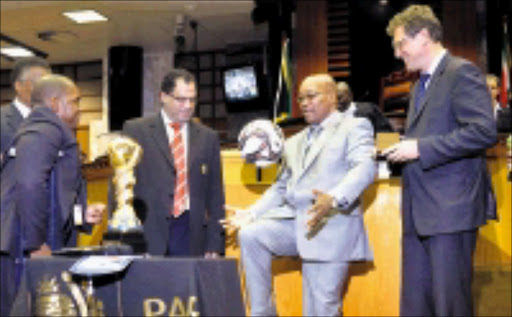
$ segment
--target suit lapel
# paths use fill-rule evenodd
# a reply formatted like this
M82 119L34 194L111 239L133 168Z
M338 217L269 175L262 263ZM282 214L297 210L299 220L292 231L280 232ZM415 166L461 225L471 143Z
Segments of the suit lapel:
M197 125L191 120L190 119L188 126L188 134L187 147L188 151L187 160L187 164L189 173L189 179L190 177L190 171L192 170L192 166L198 152L198 146L192 146L192 144L197 145L199 141L199 130Z
M418 80L414 86L414 94L412 94L410 99L407 124L405 129L409 129L417 121L424 109L427 103L436 90L440 80L451 57L448 52L442 59L439 64L431 78L423 99L417 111L414 110L415 106L414 103L416 91L418 87Z
M7 123L12 131L16 131L23 120L23 118L21 114L18 109L13 105L15 104L10 104L10 108L6 115Z
M173 160L171 155L170 142L168 139L167 133L164 126L163 121L163 117L162 119L160 112L158 115L154 116L150 125L150 129L151 129L150 133L154 139L157 146L172 168L174 168Z
M332 137L338 126L342 120L343 116L342 114L338 114L334 119L333 117L333 122L328 124L326 127L323 127L324 131L321 132L319 137L315 140L311 146L305 159L303 166L301 177L309 167L317 158L321 151ZM305 132L301 148L303 151L306 143L307 134ZM304 150L302 153L300 157L304 157Z

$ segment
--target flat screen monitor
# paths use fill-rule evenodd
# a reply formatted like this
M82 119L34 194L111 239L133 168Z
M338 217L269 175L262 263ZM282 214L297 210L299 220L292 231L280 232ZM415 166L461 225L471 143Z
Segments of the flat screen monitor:
M224 80L225 98L230 101L241 101L254 99L259 97L259 90L257 78L257 74L254 66L243 66L237 68L227 69L223 72Z
M265 94L264 85L262 85L263 78L257 64L244 64L246 65L241 65L225 67L222 73L223 89L226 105L228 112L239 112L266 109L268 105L264 98Z

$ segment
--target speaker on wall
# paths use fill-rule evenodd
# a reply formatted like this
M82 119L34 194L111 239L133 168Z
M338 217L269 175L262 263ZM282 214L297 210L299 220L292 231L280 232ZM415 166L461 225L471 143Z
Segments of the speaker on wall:
M143 51L141 47L133 46L114 46L109 48L108 65L108 75L109 123L111 131L120 130L126 120L142 116L143 82Z

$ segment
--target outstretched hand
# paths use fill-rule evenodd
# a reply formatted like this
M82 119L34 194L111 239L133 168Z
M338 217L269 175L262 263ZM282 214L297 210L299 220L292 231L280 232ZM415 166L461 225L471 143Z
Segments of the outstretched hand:
M98 224L102 221L103 215L106 209L105 205L100 203L95 203L97 204L92 204L88 205L85 215L85 219L87 223L94 224Z
M248 210L244 209L240 209L231 207L232 206L225 205L225 208L228 209L234 210L234 213L232 215L218 221L222 225L224 229L238 230L245 225L246 225L254 220L252 214Z
M332 196L321 191L313 188L313 194L315 197L315 201L313 205L307 212L308 216L307 225L308 231L311 231L322 221L332 208L333 198Z

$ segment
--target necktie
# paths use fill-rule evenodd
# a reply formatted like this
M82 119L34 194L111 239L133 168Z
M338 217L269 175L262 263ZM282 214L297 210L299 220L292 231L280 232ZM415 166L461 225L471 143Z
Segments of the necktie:
M187 174L185 158L185 150L181 131L181 127L180 123L171 123L171 127L173 128L174 132L174 136L171 147L171 151L173 155L174 162L176 173L176 180L174 190L174 203L172 213L173 217L178 217L182 214L185 209L186 197L188 193Z
M303 157L303 164L305 164L308 153L317 136L319 135L321 130L321 126L317 125L313 125L309 127L306 144Z
M429 79L430 78L430 74L426 73L424 73L420 75L418 86L415 96L415 111L418 111L419 107L423 100L426 90L426 83Z

